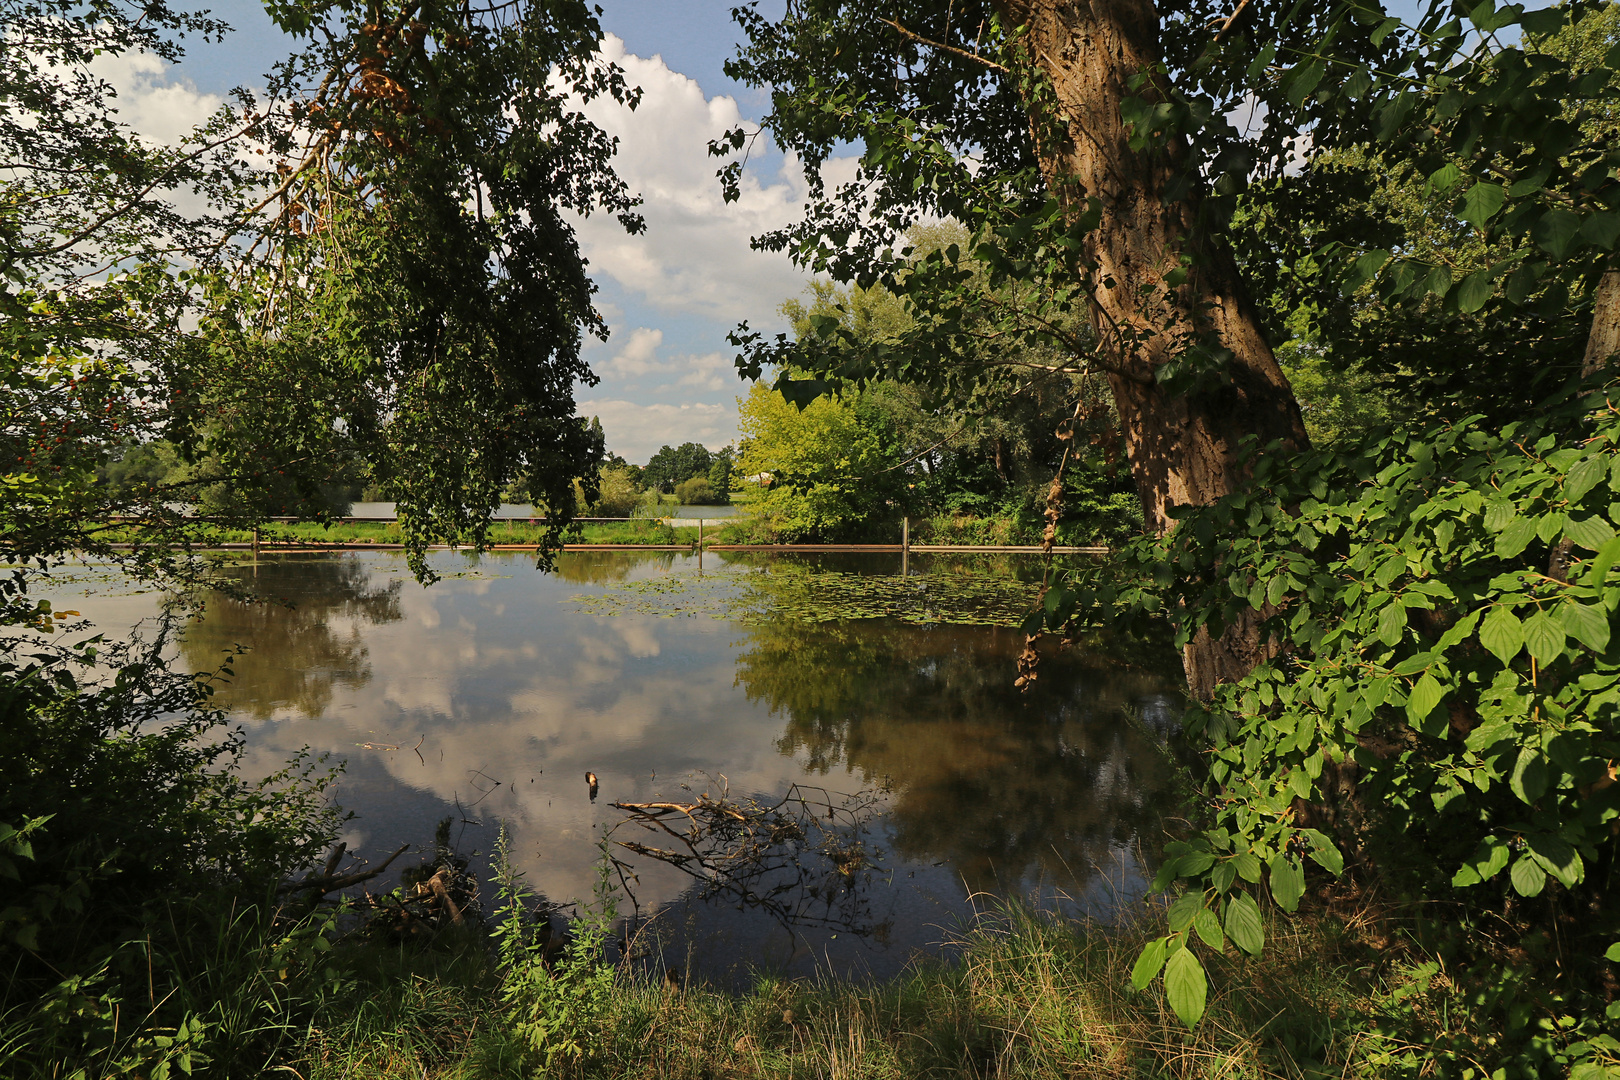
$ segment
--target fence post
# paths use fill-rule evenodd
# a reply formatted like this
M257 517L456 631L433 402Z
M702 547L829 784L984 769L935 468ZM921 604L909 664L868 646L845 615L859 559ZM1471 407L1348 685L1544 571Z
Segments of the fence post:
M256 562L259 557L261 543L260 540L260 526L255 524L252 531L252 553Z
M902 576L909 576L909 517L903 517L902 526L903 530L902 535Z

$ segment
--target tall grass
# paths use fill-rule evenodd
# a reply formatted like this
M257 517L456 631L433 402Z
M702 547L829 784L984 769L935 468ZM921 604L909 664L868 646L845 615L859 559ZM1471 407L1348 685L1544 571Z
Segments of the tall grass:
M896 979L866 984L832 977L791 981L762 975L745 994L620 972L595 1018L600 1033L579 1056L558 1056L540 1070L499 1000L501 973L485 951L461 947L431 962L396 952L385 965L369 954L348 998L332 1007L299 1070L308 1080L535 1076L697 1080L709 1077L754 1077L771 1080L1027 1077L1032 1078L1261 1078L1392 1075L1373 1066L1382 984L1372 976L1380 959L1334 919L1282 926L1264 960L1230 958L1212 965L1213 994L1208 1016L1194 1033L1182 1028L1156 991L1134 992L1127 975L1136 950L1155 931L1152 922L1102 928L1011 906L958 935L959 959L920 963Z

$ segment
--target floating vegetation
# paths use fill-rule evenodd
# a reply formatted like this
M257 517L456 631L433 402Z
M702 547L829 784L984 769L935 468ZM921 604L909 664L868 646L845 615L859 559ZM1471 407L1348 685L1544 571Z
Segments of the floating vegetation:
M653 579L608 583L603 592L569 598L582 612L607 616L637 614L668 618L705 616L748 624L787 621L811 623L883 618L918 625L970 625L1018 627L1038 598L1039 584L1003 576L963 574L933 574L925 576L880 576L817 568L791 563L778 563L761 570L714 574L672 573Z

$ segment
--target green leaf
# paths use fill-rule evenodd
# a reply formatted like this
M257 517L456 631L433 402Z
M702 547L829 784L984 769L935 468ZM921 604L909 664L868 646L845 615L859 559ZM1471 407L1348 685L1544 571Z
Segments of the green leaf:
M1544 610L1540 610L1524 622L1525 643L1531 654L1541 666L1545 667L1558 659L1563 653L1566 641L1564 628Z
M1150 942L1146 945L1133 966L1130 978L1135 989L1142 990L1148 986L1164 966L1168 939L1161 937Z
M1547 784L1546 755L1537 747L1523 746L1517 758L1514 769L1509 781L1509 787L1517 797L1527 804L1533 804L1544 792Z
M1165 946L1171 940L1167 938L1155 938L1142 948L1142 953L1136 960L1136 964L1131 969L1131 985L1139 989L1147 989L1147 985L1158 977L1158 970L1165 966Z
M1610 945L1604 954L1606 959L1612 962L1620 962L1620 941Z
M1270 889L1275 900L1286 911L1295 911L1304 892L1304 878L1302 865L1295 864L1284 855L1278 854L1271 859L1268 865L1270 870Z
M1543 36L1553 34L1562 27L1564 20L1564 11L1555 5L1539 9L1524 11L1519 17L1519 22L1526 32L1535 36Z
M1477 850L1473 862L1465 864L1454 874L1453 885L1460 887L1476 884L1493 877L1508 865L1509 853L1507 845L1493 837L1481 842L1480 847L1485 850L1482 858Z
M1288 775L1288 788L1296 798L1309 799L1313 786L1311 778L1302 767L1294 767Z
M1445 695L1446 691L1431 673L1426 672L1413 687L1408 697L1407 712L1409 719L1414 726L1422 728L1423 723Z
M1319 84L1325 72L1325 62L1320 57L1314 57L1304 63L1297 65L1282 77L1280 85L1286 99L1297 109L1303 101Z
M1569 252L1578 234L1582 221L1576 213L1560 208L1553 208L1543 214L1533 227L1531 234L1533 241L1555 259L1563 259Z
M1252 883L1258 884L1262 876L1262 864L1256 855L1248 851L1244 851L1237 854L1232 860L1242 878Z
M1263 923L1257 903L1248 893L1238 893L1230 901L1227 908L1225 928L1227 935L1238 948L1251 955L1257 955L1263 950L1264 938Z
M1207 907L1202 907L1194 917L1193 926L1199 938L1210 948L1218 952L1224 948L1225 940L1217 915Z
M1524 646L1524 626L1505 604L1497 604L1479 625L1479 642L1506 665Z
M1346 293L1353 293L1368 281L1375 277L1379 271L1391 258L1391 252L1383 249L1375 249L1360 256L1354 263L1352 272L1345 286Z
M1546 873L1528 854L1521 857L1514 863L1510 872L1510 880L1514 890L1523 896L1530 897L1538 895L1544 889Z
M1584 863L1574 847L1558 836L1548 833L1531 833L1526 838L1531 856L1540 867L1558 880L1567 888L1574 888L1584 877Z
M1488 222L1502 207L1506 200L1506 190L1499 184L1479 181L1469 188L1464 197L1462 210L1459 216L1480 231L1484 231Z
M1536 536L1536 521L1526 515L1516 515L1498 535L1495 545L1496 554L1505 558L1513 558L1519 555Z
M1489 298L1493 290L1493 280L1489 270L1480 270L1467 276L1457 285L1456 292L1458 310L1464 313L1471 313L1479 310Z
M1620 536L1601 547L1589 566L1584 581L1587 586L1599 590L1606 584L1608 573L1620 558Z
M1207 977L1203 968L1191 949L1183 948L1170 957L1165 967L1164 981L1166 996L1172 1009L1185 1026L1192 1028L1199 1022L1205 1010L1207 998Z
M1429 175L1428 184L1435 190L1439 192L1447 191L1463 178L1461 171L1455 163L1449 162Z
M1564 482L1564 496L1573 503L1578 501L1607 476L1610 464L1609 459L1601 455L1593 455L1585 458L1569 470Z
M1198 911L1203 909L1203 895L1196 891L1189 891L1180 896L1171 906L1168 912L1168 921L1171 931L1182 932L1188 929Z
M1303 832L1310 843L1310 857L1330 873L1336 876L1342 873L1344 865L1343 856L1329 837L1315 829L1308 829Z
M1600 604L1584 604L1568 599L1555 609L1557 617L1567 634L1597 653L1603 653L1607 648L1610 638L1610 623L1605 609Z
M1593 551L1600 551L1615 535L1613 528L1602 518L1594 516L1576 520L1566 521L1563 535L1582 548Z
M1379 616L1377 637L1385 644L1392 647L1401 641L1407 621L1405 606L1399 603L1389 603L1384 607Z
M1584 220L1580 232L1580 236L1595 246L1607 250L1613 249L1616 238L1620 238L1620 213L1599 211L1591 214Z

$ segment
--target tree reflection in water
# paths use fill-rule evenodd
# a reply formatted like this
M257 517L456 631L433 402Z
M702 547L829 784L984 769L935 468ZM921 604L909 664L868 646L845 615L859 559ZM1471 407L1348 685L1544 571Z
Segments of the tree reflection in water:
M369 651L364 639L365 626L399 621L401 579L375 575L359 555L322 555L309 557L283 556L227 567L223 572L243 580L262 600L250 603L215 594L188 624L181 642L182 661L193 670L211 670L240 645L248 651L233 661L236 676L219 690L217 702L228 709L265 720L289 708L304 717L319 718L329 708L335 687L363 687L371 677Z
M1002 892L1037 875L1076 896L1101 867L1115 866L1121 847L1157 848L1163 816L1176 814L1181 802L1178 774L1164 744L1178 711L1172 672L1122 664L1113 658L1070 652L1046 656L1033 691L1022 695L1011 687L1022 639L1017 630L940 626L923 629L882 619L812 625L786 622L752 627L737 664L737 681L749 697L787 720L777 748L822 775L840 766L868 784L891 783L893 841L897 854L916 862L949 862L971 889Z

